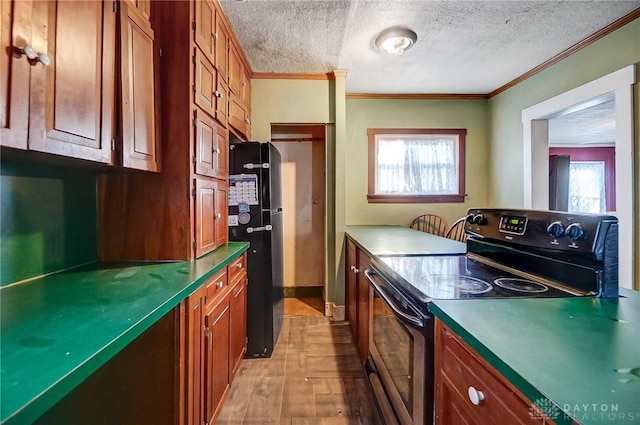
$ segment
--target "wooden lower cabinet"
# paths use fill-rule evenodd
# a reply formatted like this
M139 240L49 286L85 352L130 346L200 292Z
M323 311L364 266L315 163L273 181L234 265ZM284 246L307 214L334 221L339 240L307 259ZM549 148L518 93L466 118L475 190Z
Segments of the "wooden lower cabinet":
M182 397L184 401L183 415L180 424L193 425L214 424L228 394L232 380L246 351L246 254L242 254L225 268L211 277L186 300L186 318L182 326L185 342L185 375L182 380L185 384Z
M354 241L347 237L346 242L345 298L345 307L348 320L357 345L361 360L365 360L369 353L369 343L370 293L369 284L364 272L369 267L371 259L365 252L356 245Z
M205 397L205 421L210 424L214 423L230 387L230 322L229 296L226 296L205 316L205 374L206 378Z
M502 424L535 424L552 423L536 416L531 409L532 404L499 373L472 349L458 336L439 320L436 320L435 341L435 425L450 425L463 424L467 425Z

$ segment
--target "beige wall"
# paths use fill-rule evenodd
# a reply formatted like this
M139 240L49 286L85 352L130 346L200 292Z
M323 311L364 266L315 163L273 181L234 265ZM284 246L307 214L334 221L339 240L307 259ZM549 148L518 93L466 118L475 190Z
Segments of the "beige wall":
M253 140L264 142L270 140L271 124L318 123L332 123L330 101L333 97L330 93L332 86L328 80L279 80L269 79L261 80L252 80L252 96L251 132Z
M252 80L252 140L263 141L270 140L271 124L327 124L326 145L326 172L327 180L326 189L327 193L326 202L327 209L326 224L327 256L325 300L340 305L344 304L343 299L344 276L342 258L342 247L344 235L344 161L336 156L343 150L344 140L344 72L336 72L336 80L300 80L256 79Z
M437 100L347 99L347 130L346 153L347 163L345 172L346 188L346 225L365 224L396 224L406 226L415 216L428 212L434 212L444 216L450 223L466 213L467 208L474 206L487 206L489 198L489 150L488 109L486 100ZM405 204L368 203L366 198L367 192L368 164L368 147L367 128L466 128L466 192L468 196L464 203Z
M490 203L495 206L514 207L522 207L524 190L522 173L523 155L523 133L521 117L522 110L629 65L640 63L640 19L637 19L591 45L566 58L547 69L489 100L491 166ZM634 208L636 248L634 254L636 276L640 276L640 257L639 253L640 241L640 217L637 206L640 199L640 191L638 187L640 146L638 132L640 108L639 90L636 83L634 112L636 126L635 137L635 145L636 159L634 167L636 190L636 199ZM638 290L638 278L635 283Z

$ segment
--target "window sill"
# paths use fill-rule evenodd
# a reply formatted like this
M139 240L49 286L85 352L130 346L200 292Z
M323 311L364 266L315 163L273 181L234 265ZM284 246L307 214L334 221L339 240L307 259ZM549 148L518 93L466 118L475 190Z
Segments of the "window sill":
M367 197L368 203L462 203L465 199L465 195L454 194L432 195L404 195L368 194Z

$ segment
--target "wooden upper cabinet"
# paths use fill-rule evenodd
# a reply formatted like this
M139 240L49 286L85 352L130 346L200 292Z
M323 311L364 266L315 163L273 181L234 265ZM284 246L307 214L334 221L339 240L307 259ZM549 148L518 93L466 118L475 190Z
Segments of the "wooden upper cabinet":
M23 149L27 149L27 136L29 97L29 77L31 65L25 55L19 55L15 54L31 44L31 14L32 3L28 1L21 1L15 2L2 0L0 4L0 40L2 48L2 54L0 54L0 145ZM12 51L13 55L7 52Z
M195 152L195 168L194 172L197 174L226 180L228 176L228 134L227 130L215 122L209 117L196 109L195 114Z
M32 48L38 53L48 54L50 61L48 67L37 63L31 69L29 136L29 149L106 163L113 163L111 144L114 132L115 34L115 16L113 2L84 2L51 1L33 3Z
M229 89L238 96L242 96L241 89L242 80L243 76L243 70L242 65L239 54L233 44L231 44L229 50Z
M196 178L195 181L195 231L196 239L195 244L195 256L199 257L226 243L228 239L227 230L227 197L228 193L226 181L222 181L204 178Z
M215 94L217 87L216 71L206 56L201 53L199 49L195 49L194 54L194 60L195 64L194 69L195 74L194 79L194 101L201 109L212 117L215 117L216 111L216 103L217 99Z
M247 70L245 69L241 76L241 97L243 101L247 106L251 104L251 80Z
M227 127L228 121L228 99L229 91L227 86L224 81L221 77L221 73L218 71L218 80L217 89L214 93L216 100L216 105L215 118L225 127Z
M159 171L159 156L157 150L155 127L154 68L154 33L148 20L148 2L139 1L140 9L136 8L127 1L122 1L120 13L121 82L122 144L122 163L124 167L150 171Z
M220 75L223 80L228 82L229 76L229 35L223 23L221 12L216 11L214 39L215 39L215 51L214 64Z
M215 24L216 10L212 0L200 0L194 2L195 9L194 36L196 44L211 63L215 63L215 56L216 42L215 35L216 29Z
M228 240L228 185L226 181L216 181L216 189L215 206L214 217L215 239L215 246L217 247L225 244Z

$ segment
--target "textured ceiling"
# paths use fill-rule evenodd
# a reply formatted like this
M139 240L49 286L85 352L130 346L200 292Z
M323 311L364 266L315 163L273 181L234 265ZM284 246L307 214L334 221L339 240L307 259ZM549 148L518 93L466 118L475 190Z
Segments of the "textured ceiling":
M555 147L584 146L615 146L616 139L615 134L615 99L613 93L598 98L575 106L549 119L549 145Z
M254 73L326 73L338 68L347 70L346 90L350 93L444 93L485 94L493 91L577 43L640 6L640 0L630 1L425 1L403 0L399 1L345 0L220 0ZM382 54L376 49L373 40L382 30L394 26L408 27L418 34L417 44L402 56L396 57Z

